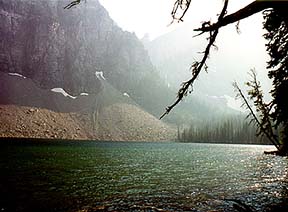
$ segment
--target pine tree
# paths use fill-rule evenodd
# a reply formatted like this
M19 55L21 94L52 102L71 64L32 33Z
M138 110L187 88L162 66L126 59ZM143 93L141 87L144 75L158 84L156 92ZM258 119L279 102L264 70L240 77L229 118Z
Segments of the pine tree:
M287 8L283 7L278 7L264 12L264 19L265 17L264 28L268 32L263 36L268 40L267 49L270 56L270 60L267 67L270 69L268 75L273 81L273 88L271 92L273 98L272 102L274 110L271 115L276 124L276 127L282 128L280 134L280 138L281 148L279 153L282 155L288 155L288 17Z

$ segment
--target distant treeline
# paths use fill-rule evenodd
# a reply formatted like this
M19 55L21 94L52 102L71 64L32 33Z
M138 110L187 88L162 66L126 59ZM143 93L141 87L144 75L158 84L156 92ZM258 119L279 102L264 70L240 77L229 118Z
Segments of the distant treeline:
M200 123L191 124L190 127L186 128L180 132L178 132L178 139L183 142L188 142L219 143L223 143L258 144L271 144L267 138L263 137L257 137L256 134L257 127L253 124L249 124L249 121L242 116L237 116L215 121L212 120L208 121L204 121Z

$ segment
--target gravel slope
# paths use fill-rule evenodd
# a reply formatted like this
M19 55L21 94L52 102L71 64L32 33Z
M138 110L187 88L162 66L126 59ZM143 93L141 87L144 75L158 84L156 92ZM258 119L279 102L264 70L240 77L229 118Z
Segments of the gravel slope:
M55 112L45 109L11 105L0 105L0 121L1 125L0 130L0 137L21 137L67 139L85 139L102 140L125 141L149 141L172 140L176 139L176 131L173 127L169 126L138 107L130 104L118 103L103 108L100 112L93 125L93 119L91 114L79 113L61 113Z
M100 113L98 122L98 126L99 126L97 130L104 139L108 136L110 140L126 140L145 141L174 140L176 137L176 130L161 121L138 107L134 105L122 103L120 104L114 104L103 109ZM104 136L101 132L107 133Z

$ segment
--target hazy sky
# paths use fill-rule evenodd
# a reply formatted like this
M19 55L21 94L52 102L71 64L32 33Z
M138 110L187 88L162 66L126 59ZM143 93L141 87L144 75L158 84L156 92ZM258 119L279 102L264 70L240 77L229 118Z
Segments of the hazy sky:
M175 0L100 0L101 4L108 10L109 14L116 23L123 29L131 32L135 32L138 37L142 38L145 33L148 33L152 39L168 31L170 31L182 25L175 23L171 26L167 26L171 23L172 18L170 14ZM226 54L234 54L234 58L245 58L243 62L251 64L259 64L254 68L265 69L267 58L267 54L265 50L265 41L262 36L264 32L262 25L263 20L261 12L241 21L240 26L241 33L237 34L235 27L236 24L232 24L221 29L217 41L217 45L219 45L221 52L226 52ZM202 21L215 20L215 19L221 10L223 5L223 0L192 0L191 6L187 14L184 19L184 23L189 27L191 26L191 42L195 42L192 37L193 33L196 34L192 29L200 27ZM234 12L252 2L254 0L230 0L228 6L228 13ZM205 34L203 37L205 40Z
M107 9L112 19L116 21L119 26L123 29L131 32L135 32L138 37L142 38L145 33L149 33L152 39L179 26L179 24L173 24L172 26L168 26L172 19L170 14L175 0L100 0L101 4ZM196 28L200 25L201 21L211 20L215 19L216 15L221 11L223 0L192 0L191 6L184 20L190 23L192 28ZM230 0L228 10L229 13L252 2L252 0Z
M216 52L214 50L210 62L216 61L211 67L223 68L223 64L218 65L217 54L228 59L230 64L235 64L239 63L241 57L241 63L247 66L242 72L232 72L235 76L235 81L240 76L244 74L248 78L247 71L252 68L262 73L258 78L262 83L263 88L267 91L270 89L271 83L267 76L266 63L268 56L265 47L265 40L262 36L264 32L262 24L263 20L261 12L241 21L240 26L241 33L237 34L235 27L236 24L232 24L221 29L218 37L216 43L220 50ZM123 29L131 32L135 32L137 36L141 39L145 33L149 33L151 40L157 37L182 25L175 23L169 26L172 19L170 14L175 0L100 0L101 4L107 9L111 18ZM215 21L223 6L223 0L192 0L191 6L184 19L184 24L191 28L191 42L196 42L192 36L196 34L192 29L198 28L202 21L213 20ZM229 0L228 13L232 13L254 1L252 0ZM206 39L205 35L201 38ZM204 49L199 49L199 51Z

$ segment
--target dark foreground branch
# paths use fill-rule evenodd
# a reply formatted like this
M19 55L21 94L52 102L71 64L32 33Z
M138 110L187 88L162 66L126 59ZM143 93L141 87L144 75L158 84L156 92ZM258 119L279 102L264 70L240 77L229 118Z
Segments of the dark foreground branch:
M234 13L228 15L223 18L222 20L215 23L211 25L204 25L200 28L194 30L196 31L207 32L213 31L222 27L239 21L257 13L262 11L266 9L278 7L287 7L288 5L288 1L286 0L256 0L243 8Z
M84 1L82 0L73 0L73 1L69 3L69 4L64 7L64 9L69 9L81 3L81 1Z
M173 7L171 14L173 20L172 23L175 20L179 22L179 21L183 21L183 18L188 10L190 6L191 0L176 0ZM182 13L178 16L180 17L177 17L177 13L180 8L182 11Z
M195 31L200 31L200 35L206 32L210 32L209 42L204 52L204 56L200 62L194 62L191 67L192 74L192 78L182 84L182 85L178 92L176 101L171 105L167 107L165 113L162 114L161 119L171 111L187 94L190 87L192 88L194 82L196 78L197 78L203 67L207 69L206 62L210 52L210 48L213 46L217 36L220 28L229 24L239 21L259 12L269 8L286 7L288 6L288 0L257 0L236 12L229 15L226 15L228 0L225 0L223 8L217 22L213 24L209 22L204 22L201 28L195 29ZM173 19L182 21L183 17L187 11L190 5L191 0L177 0L174 5L172 12ZM182 9L183 11L179 18L176 18L177 10Z
M204 52L204 54L202 59L199 63L198 61L194 62L190 68L192 72L192 78L189 80L183 83L182 86L178 92L176 101L171 105L167 107L165 112L161 115L160 119L161 119L171 111L187 94L190 87L192 87L194 82L197 78L203 67L207 70L206 60L208 59L210 52L211 47L213 46L219 31L218 27L217 29L210 33L209 42ZM218 21L222 20L226 13L228 4L228 0L225 0L223 8L219 16Z

